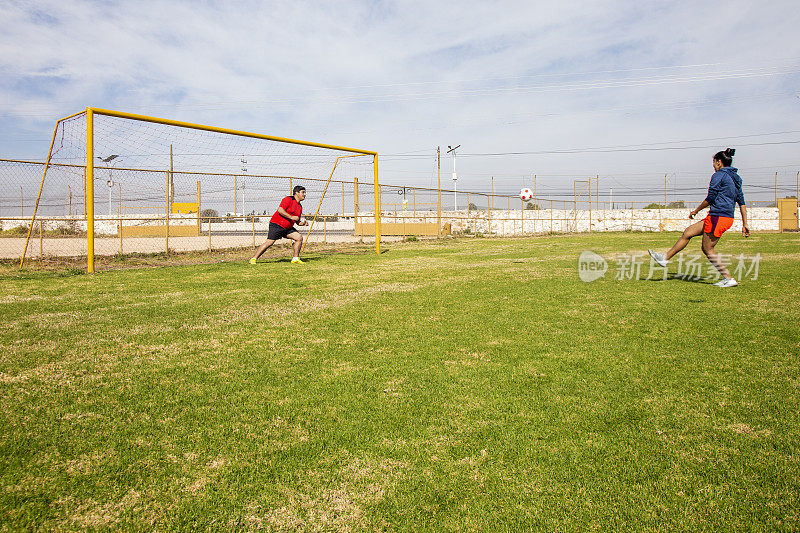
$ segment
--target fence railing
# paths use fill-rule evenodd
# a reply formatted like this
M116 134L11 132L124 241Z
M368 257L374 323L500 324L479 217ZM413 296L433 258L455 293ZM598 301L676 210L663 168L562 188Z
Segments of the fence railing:
M235 175L191 172L173 172L170 180L164 170L95 168L95 176L102 182L95 187L94 226L96 255L184 251L213 251L234 248L256 248L266 238L270 218L281 199L290 193L294 185L303 184L309 192L304 207L309 218L319 208L319 215L308 241L328 243L374 240L376 203L374 184L365 178L336 176L331 182L324 200L320 198L326 180L288 176ZM460 210L440 203L453 197L453 191L381 184L379 206L382 240L419 236L524 236L537 234L600 231L682 231L688 224L689 207L681 208L679 200L666 205L644 201L611 202L587 197L573 199L533 198L524 202L514 196L471 191L459 192ZM27 258L80 257L88 254L84 167L77 165L52 165L34 219L33 214L44 167L44 163L0 159L0 259L20 259L30 230ZM748 202L749 225L753 231L778 231L778 210L767 202Z

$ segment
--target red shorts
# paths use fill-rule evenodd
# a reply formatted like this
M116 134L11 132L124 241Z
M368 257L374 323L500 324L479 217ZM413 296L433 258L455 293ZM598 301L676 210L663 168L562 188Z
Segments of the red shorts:
M718 238L732 226L734 219L730 217L714 216L708 215L704 220L704 232L712 235Z

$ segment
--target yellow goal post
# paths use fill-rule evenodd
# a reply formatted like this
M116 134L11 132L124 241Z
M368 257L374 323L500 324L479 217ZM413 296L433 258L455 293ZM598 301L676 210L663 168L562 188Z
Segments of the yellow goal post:
M22 267L42 197L64 195L57 191L59 178L48 180L48 172L55 168L83 168L84 217L86 236L87 272L95 272L95 246L98 200L94 180L107 178L109 190L108 211L100 215L107 227L116 213L136 211L143 212L154 203L166 206L162 216L148 218L142 215L140 224L166 224L167 248L169 253L170 211L182 201L195 201L193 196L178 197L180 192L195 195L195 184L199 203L200 179L203 178L203 206L230 212L229 197L233 200L232 215L245 215L245 192L249 193L250 206L273 204L277 196L291 191L290 185L306 180L325 183L325 192L332 179L346 183L373 181L375 205L380 207L380 186L378 180L378 153L374 151L295 139L98 108L90 108L58 120L55 127L20 263ZM375 209L375 252L380 253L380 209ZM340 211L344 214L352 203L345 200L343 192ZM112 187L118 188L117 210L112 204Z

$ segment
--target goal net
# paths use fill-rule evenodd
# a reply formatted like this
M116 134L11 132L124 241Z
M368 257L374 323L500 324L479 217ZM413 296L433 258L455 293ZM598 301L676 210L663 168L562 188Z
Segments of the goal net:
M269 219L282 198L290 194L294 186L301 185L308 191L303 210L310 224L316 215L309 241L338 242L354 235L357 223L373 222L376 251L380 253L380 221L373 206L380 205L376 152L105 110L91 108L57 122L29 226L22 261L28 256L86 256L88 272L93 272L95 255L166 253L173 251L203 251L256 246L265 240ZM312 226L300 228L304 233Z

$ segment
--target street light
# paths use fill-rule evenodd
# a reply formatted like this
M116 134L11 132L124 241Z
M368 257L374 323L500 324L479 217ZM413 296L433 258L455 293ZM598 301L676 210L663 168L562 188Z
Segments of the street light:
M109 179L107 180L107 184L109 191L109 209L108 211L109 217L112 216L112 192L114 184L112 173L112 168L108 166L109 174ZM113 154L105 158L98 156L96 158L105 163L109 163L120 156L116 154Z
M452 177L454 184L454 210L456 211L458 210L457 205L457 184L456 161L456 150L461 146L459 145L453 147L448 144L448 149L447 153L452 153L453 159L453 170Z
M246 214L245 199L246 178L247 168L247 161L243 156L241 160L242 166L242 173L243 177L242 182L242 214L244 215Z

